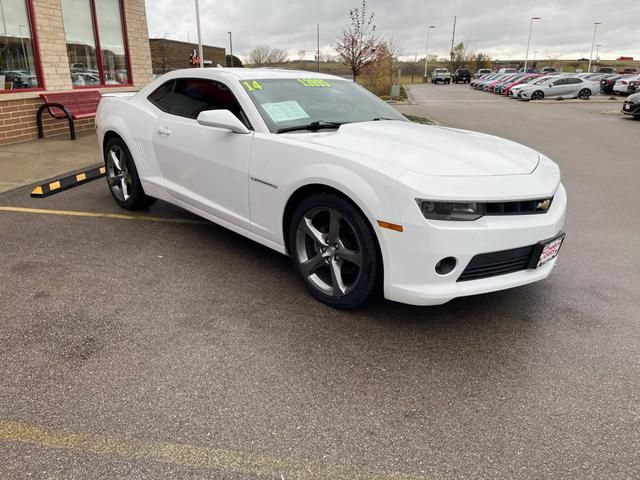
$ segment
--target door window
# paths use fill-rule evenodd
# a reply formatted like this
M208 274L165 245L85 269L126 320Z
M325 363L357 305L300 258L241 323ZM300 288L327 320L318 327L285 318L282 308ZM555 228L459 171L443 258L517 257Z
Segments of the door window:
M174 81L172 80L163 84L155 90L147 97L149 101L165 112L169 111L170 104L171 100L171 94L173 90Z
M248 122L238 102L233 94L227 86L220 82L206 79L195 78L187 79L176 79L170 103L169 113L180 116L195 119L203 111L225 109L230 111L239 119L248 126Z

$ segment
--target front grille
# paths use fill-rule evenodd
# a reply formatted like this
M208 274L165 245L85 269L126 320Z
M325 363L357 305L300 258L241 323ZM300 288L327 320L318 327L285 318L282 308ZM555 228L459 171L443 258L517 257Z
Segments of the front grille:
M458 279L458 282L475 280L512 273L528 269L529 262L534 250L535 245L530 246L495 252L476 255L472 259Z
M486 203L485 208L485 215L493 216L500 215L538 214L545 213L549 210L553 199L551 197L546 199L541 199L522 201L496 202Z

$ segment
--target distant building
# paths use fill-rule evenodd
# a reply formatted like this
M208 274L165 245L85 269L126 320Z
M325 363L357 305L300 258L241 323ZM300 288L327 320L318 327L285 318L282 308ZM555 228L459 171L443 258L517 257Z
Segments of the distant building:
M162 38L148 40L150 44L153 74L158 75L174 70L199 66L198 51L198 44ZM203 45L204 67L215 67L219 64L225 66L226 53L224 48L215 46Z
M634 57L628 57L622 56L616 59L618 61L634 61Z

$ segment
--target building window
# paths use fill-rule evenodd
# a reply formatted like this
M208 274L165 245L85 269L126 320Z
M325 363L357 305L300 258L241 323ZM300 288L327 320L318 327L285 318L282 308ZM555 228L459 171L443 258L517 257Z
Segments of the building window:
M23 89L35 89L41 86L40 78L32 33L31 9L28 0L0 0L0 92L6 93L12 90Z
M122 5L120 0L62 0L62 7L66 41L72 82L75 87L114 85L129 85L130 81L128 58L123 25Z

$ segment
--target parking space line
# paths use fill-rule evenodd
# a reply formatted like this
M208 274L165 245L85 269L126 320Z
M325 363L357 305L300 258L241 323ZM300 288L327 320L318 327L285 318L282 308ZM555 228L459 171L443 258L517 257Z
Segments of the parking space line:
M0 206L0 211L9 212L37 214L80 217L103 218L125 220L144 221L162 223L191 224L197 224L199 225L208 224L209 222L202 220L197 220L136 215L92 212L65 210L56 210L42 209L8 206Z
M348 467L315 462L303 462L290 459L279 458L258 452L249 452L207 447L178 443L121 438L73 432L38 426L10 420L0 420L0 441L32 445L51 449L68 450L97 455L113 456L122 459L156 462L188 467L209 469L231 474L248 475L271 478L323 480L330 479L373 480L412 480L425 479L424 475L410 474L395 472L386 473L367 471L351 471Z

